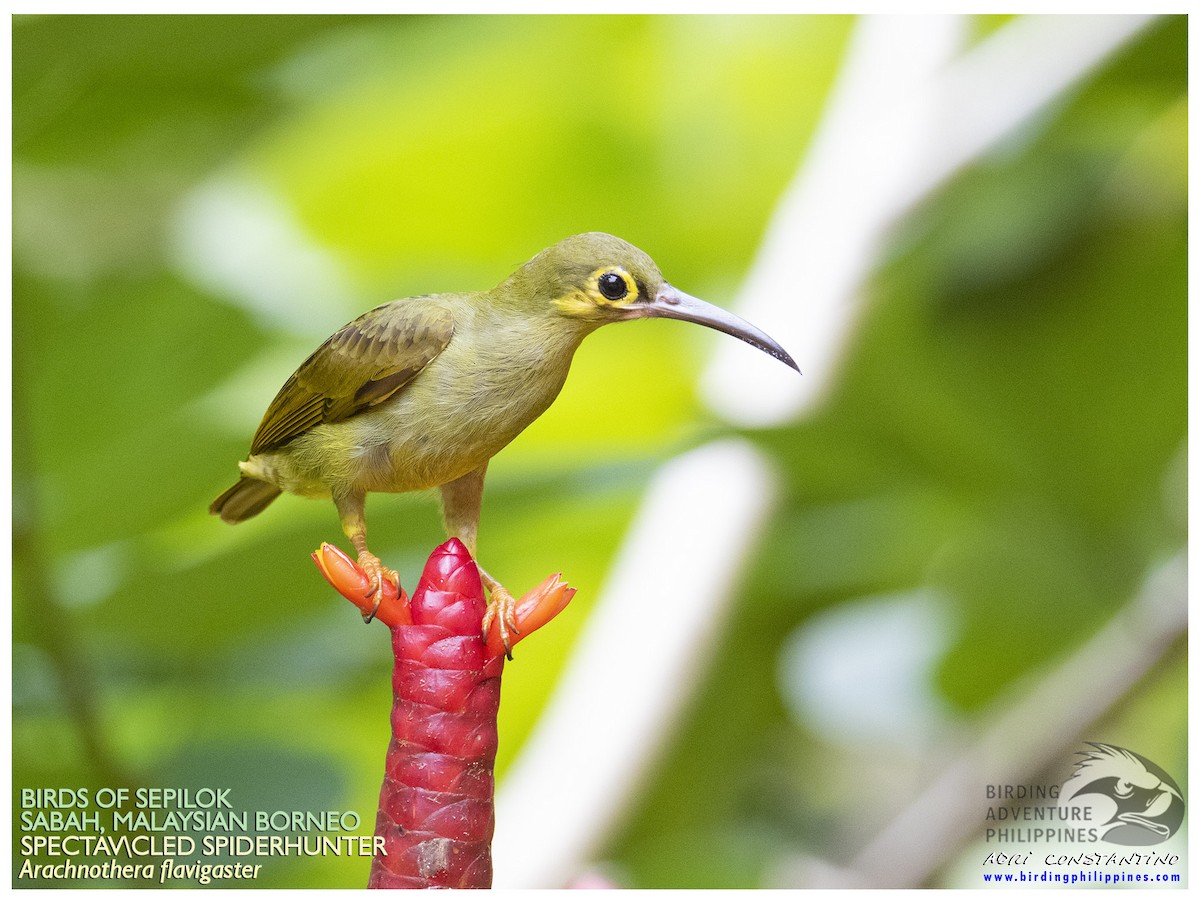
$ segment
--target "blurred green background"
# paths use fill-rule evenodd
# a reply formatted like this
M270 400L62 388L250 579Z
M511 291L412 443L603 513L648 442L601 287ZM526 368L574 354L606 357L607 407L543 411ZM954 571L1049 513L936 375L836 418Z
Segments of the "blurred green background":
M205 513L208 502L227 485L274 390L319 341L361 311L394 296L489 287L544 246L576 231L610 230L647 250L682 289L727 306L749 266L775 204L805 155L856 24L852 17L666 17L44 16L13 19L13 788L124 785L228 786L245 809L353 809L372 822L388 725L390 655L384 628L367 629L318 576L306 554L324 539L343 541L332 505L284 497L264 516L232 530ZM914 786L940 734L969 735L996 700L1083 645L1186 540L1187 27L1183 16L1155 21L1022 133L960 174L900 226L875 265L864 314L824 405L792 425L747 433L783 473L783 498L739 592L732 625L647 788L595 862L629 887L777 887L781 865L798 854L839 858L881 814L862 809ZM655 467L683 450L731 430L697 400L694 385L714 335L685 327L609 328L589 339L557 404L491 464L481 543L508 584L522 588L561 568L580 592L571 609L508 668L501 724L501 774L536 719ZM830 727L793 677L820 656L813 643L845 616L880 605L933 611L938 624L910 636L927 668L928 716L874 731ZM1108 713L1103 727L1186 784L1186 658L1182 642ZM430 499L375 496L371 503L372 547L411 582L443 532ZM361 887L365 859L270 860L257 886ZM970 19L976 41L1009 25L1003 17ZM637 402L607 402L634 385Z

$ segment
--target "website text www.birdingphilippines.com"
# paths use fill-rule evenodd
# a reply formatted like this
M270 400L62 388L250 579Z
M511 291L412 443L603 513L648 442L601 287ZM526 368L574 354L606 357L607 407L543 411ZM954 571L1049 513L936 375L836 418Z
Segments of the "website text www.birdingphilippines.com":
M1182 875L1176 870L1181 858L1179 854L1152 852L1091 852L1067 854L1052 852L1035 861L1033 851L1014 854L991 852L983 861L984 866L1005 867L1003 871L982 872L984 884L1023 884L1034 886L1054 884L1069 885L1112 885L1119 884L1182 883ZM1029 864L1039 862L1046 868L1034 868Z
M983 883L988 884L999 884L1003 885L1024 884L1034 887L1055 884L1081 886L1092 885L1140 884L1146 886L1152 883L1182 883L1182 876L1178 873L1165 873L1077 871L1073 872L1053 872L1046 870L1021 870L1017 872L983 873Z

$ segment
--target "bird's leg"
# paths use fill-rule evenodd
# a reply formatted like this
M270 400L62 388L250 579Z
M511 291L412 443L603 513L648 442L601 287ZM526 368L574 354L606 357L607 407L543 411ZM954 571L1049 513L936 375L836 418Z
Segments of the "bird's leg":
M490 596L482 627L485 640L493 621L498 623L500 636L507 655L511 660L510 631L519 634L515 620L516 602L510 592L480 566L477 560L477 537L481 513L484 479L487 467L486 462L480 467L441 487L443 515L447 533L460 539L476 561L481 579Z
M368 550L366 539L365 508L365 492L354 492L343 495L334 494L334 499L344 532L351 541L358 554L357 562L368 574L371 584L371 590L367 596L374 596L375 600L371 612L363 616L364 622L368 623L372 621L382 600L382 580L386 577L399 587L399 576L397 572L382 565L381 560Z
M521 634L520 630L516 625L516 600L507 589L477 564L480 577L483 584L489 592L489 600L482 624L482 633L485 639L494 620L498 624L500 637L508 659L512 660L510 633Z

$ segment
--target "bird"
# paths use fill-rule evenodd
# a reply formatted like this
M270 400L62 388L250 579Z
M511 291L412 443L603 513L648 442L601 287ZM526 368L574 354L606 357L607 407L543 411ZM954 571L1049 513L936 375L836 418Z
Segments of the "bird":
M461 540L475 560L485 477L489 461L547 409L562 390L574 353L586 336L605 324L648 318L668 318L699 324L741 339L800 372L792 357L774 340L748 322L671 286L649 255L622 239L593 231L566 238L537 254L489 291L429 294L394 300L366 312L330 336L289 377L270 404L252 440L248 457L239 463L240 479L212 502L209 511L231 525L257 516L284 491L304 497L332 500L378 603L384 577L399 585L399 576L368 549L364 501L369 493L401 493L439 489L446 532ZM495 619L508 652L515 605L512 595L480 565L480 577L489 594L484 634Z

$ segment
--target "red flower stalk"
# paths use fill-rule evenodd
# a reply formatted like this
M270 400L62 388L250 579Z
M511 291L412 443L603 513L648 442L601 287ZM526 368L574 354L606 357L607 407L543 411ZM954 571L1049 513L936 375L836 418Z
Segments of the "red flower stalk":
M494 827L494 761L497 743L496 721L505 653L495 622L484 642L480 631L486 606L477 567L462 542L453 538L432 553L411 600L387 581L376 618L391 627L394 656L392 730L376 822L376 835L383 838L383 851L374 858L368 888L490 887L492 874L490 843ZM553 575L517 602L515 644L558 614L575 592ZM360 609L368 612L373 605L367 575L337 548L325 543L313 557L329 582Z

